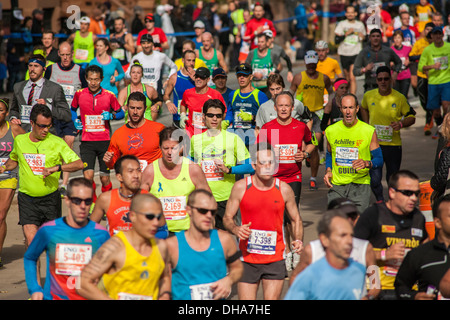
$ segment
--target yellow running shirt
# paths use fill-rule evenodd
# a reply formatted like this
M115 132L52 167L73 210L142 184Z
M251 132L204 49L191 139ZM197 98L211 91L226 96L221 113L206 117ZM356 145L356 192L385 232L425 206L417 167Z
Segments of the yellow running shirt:
M307 75L305 71L302 71L302 79L297 89L296 96L299 96L303 91L303 104L308 107L311 112L314 112L323 109L325 88L324 75L319 72L317 79L312 79Z
M380 145L391 146L401 146L402 142L401 141L400 131L394 131L390 125L392 122L399 121L404 117L415 117L415 113L407 101L404 95L393 89L391 93L387 96L380 95L378 89L374 89L365 93L362 102L361 107L369 111L369 124L375 127L377 133L377 137Z
M190 218L186 211L187 198L190 193L195 190L195 186L190 177L189 170L189 164L197 165L186 158L184 156L180 173L176 179L168 179L164 177L160 170L159 162L161 159L157 160L153 162L154 178L150 192L158 198L160 199L169 231L176 232L186 230L190 227Z
M119 238L125 244L126 256L124 264L120 270L112 274L104 274L99 282L98 287L106 293L112 298L116 300L157 300L159 296L159 281L162 274L164 272L165 264L155 239L150 239L152 247L152 253L148 256L143 256L132 247L124 233L121 231L114 236Z

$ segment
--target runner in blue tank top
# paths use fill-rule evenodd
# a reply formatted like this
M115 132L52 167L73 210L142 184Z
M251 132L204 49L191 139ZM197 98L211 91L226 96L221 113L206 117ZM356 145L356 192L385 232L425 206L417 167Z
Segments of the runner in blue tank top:
M194 190L189 196L187 203L187 212L190 216L191 225L189 229L178 233L166 241L169 249L169 257L172 268L172 300L199 300L224 299L228 297L231 292L231 286L239 280L243 271L243 266L240 260L241 253L238 249L235 241L230 234L222 230L213 229L215 220L214 216L217 210L217 204L212 194L202 189Z

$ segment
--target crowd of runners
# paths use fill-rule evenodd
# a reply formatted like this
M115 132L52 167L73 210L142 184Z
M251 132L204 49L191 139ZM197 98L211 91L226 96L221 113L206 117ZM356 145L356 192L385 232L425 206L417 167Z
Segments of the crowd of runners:
M212 9L206 20L201 0L194 11L192 39L184 39L177 58L173 33L165 33L162 26L174 7L165 6L143 16L143 30L133 35L126 19L119 14L110 20L111 34L102 19L82 15L77 30L54 47L56 33L43 29L41 41L26 57L26 77L12 85L12 100L0 97L0 255L7 234L6 217L15 196L25 240L25 278L31 300L71 299L182 300L227 299L236 285L238 300L255 300L261 284L264 300L351 300L450 299L448 248L450 244L450 199L447 195L450 163L450 68L450 26L445 26L443 14L425 0L388 8L379 0L356 6L343 0L345 15L336 21L332 39L313 40L300 59L305 70L294 75L292 59L284 47L276 44L277 29L260 2L244 9L239 2L228 2L233 50L223 50L215 23L219 24ZM433 217L429 218L417 208L421 190L417 173L402 169L402 129L415 125L423 127L424 136L437 143L435 172L430 184L434 191L430 199ZM303 200L302 187L317 193L319 178L329 188L317 230L319 239L304 244L304 230L300 206ZM426 115L425 123L416 123L416 112L409 102L416 95ZM46 281L41 283L40 255L47 253ZM363 99L357 98L357 77L364 76ZM314 6L305 10L309 25L314 23ZM312 33L298 21L295 27L299 35ZM170 114L170 126L157 121L165 114ZM237 88L230 88L227 79L236 76ZM310 181L302 181L303 170L310 170ZM289 273L289 287L285 296L281 294ZM120 185L114 189L110 175L114 174ZM76 138L80 141L79 153L73 150ZM325 176L319 176L319 166L325 166ZM112 130L112 123L121 123L117 130ZM286 65L287 77L280 74ZM329 56L336 51L339 60Z

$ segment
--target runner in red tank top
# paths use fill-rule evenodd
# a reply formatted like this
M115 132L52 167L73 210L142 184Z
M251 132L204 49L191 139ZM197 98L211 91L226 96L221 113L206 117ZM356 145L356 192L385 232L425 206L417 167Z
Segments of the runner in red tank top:
M141 172L139 159L133 155L125 155L117 160L115 164L115 169L117 178L120 183L120 187L101 194L98 198L90 218L92 220L99 223L104 216L106 216L109 234L112 236L119 231L125 231L130 229L132 225L128 217L129 208L132 200L135 195L143 193L148 193L148 191L141 189L142 172ZM160 227L156 236L158 238L166 238L168 234L166 222L163 217L160 221Z
M244 261L244 273L238 285L238 295L240 300L255 300L259 284L262 278L264 296L264 300L279 299L282 291L284 280L287 275L284 252L285 248L283 229L283 218L285 208L292 223L294 240L291 244L294 252L300 252L302 248L303 230L302 221L295 201L295 197L292 188L286 183L274 177L276 169L274 152L269 144L261 143L251 147L252 162L255 172L253 176L240 180L233 186L224 217L225 228L239 238ZM234 219L239 208L241 213L242 224L237 226Z

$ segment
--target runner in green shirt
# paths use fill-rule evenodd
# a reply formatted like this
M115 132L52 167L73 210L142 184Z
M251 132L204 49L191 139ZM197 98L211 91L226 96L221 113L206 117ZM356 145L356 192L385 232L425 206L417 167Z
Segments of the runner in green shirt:
M236 180L236 174L254 173L250 163L250 155L241 138L237 135L222 129L222 121L225 115L225 107L221 101L217 99L213 99L206 101L203 107L203 117L207 130L201 134L195 135L191 138L191 143L190 154L194 161L200 165L214 196L218 204L218 211L216 215L216 228L225 230L222 221L228 199L231 193L231 190Z
M433 111L433 116L438 127L443 123L443 116L448 112L450 105L450 70L449 66L450 54L450 43L444 42L443 38L444 36L442 27L436 27L431 31L430 31L432 43L424 49L419 60L418 69L421 72L427 73L428 77L428 99L426 108ZM441 104L442 106L442 114L441 111Z
M19 222L23 227L27 245L29 244L40 226L45 222L61 217L61 198L58 188L61 172L73 172L83 169L83 163L76 153L60 138L50 133L49 130L52 124L52 112L46 105L34 105L30 115L31 132L16 137L10 157L0 169L0 174L6 171L10 171L19 166L19 179L20 183L18 196L19 214Z

